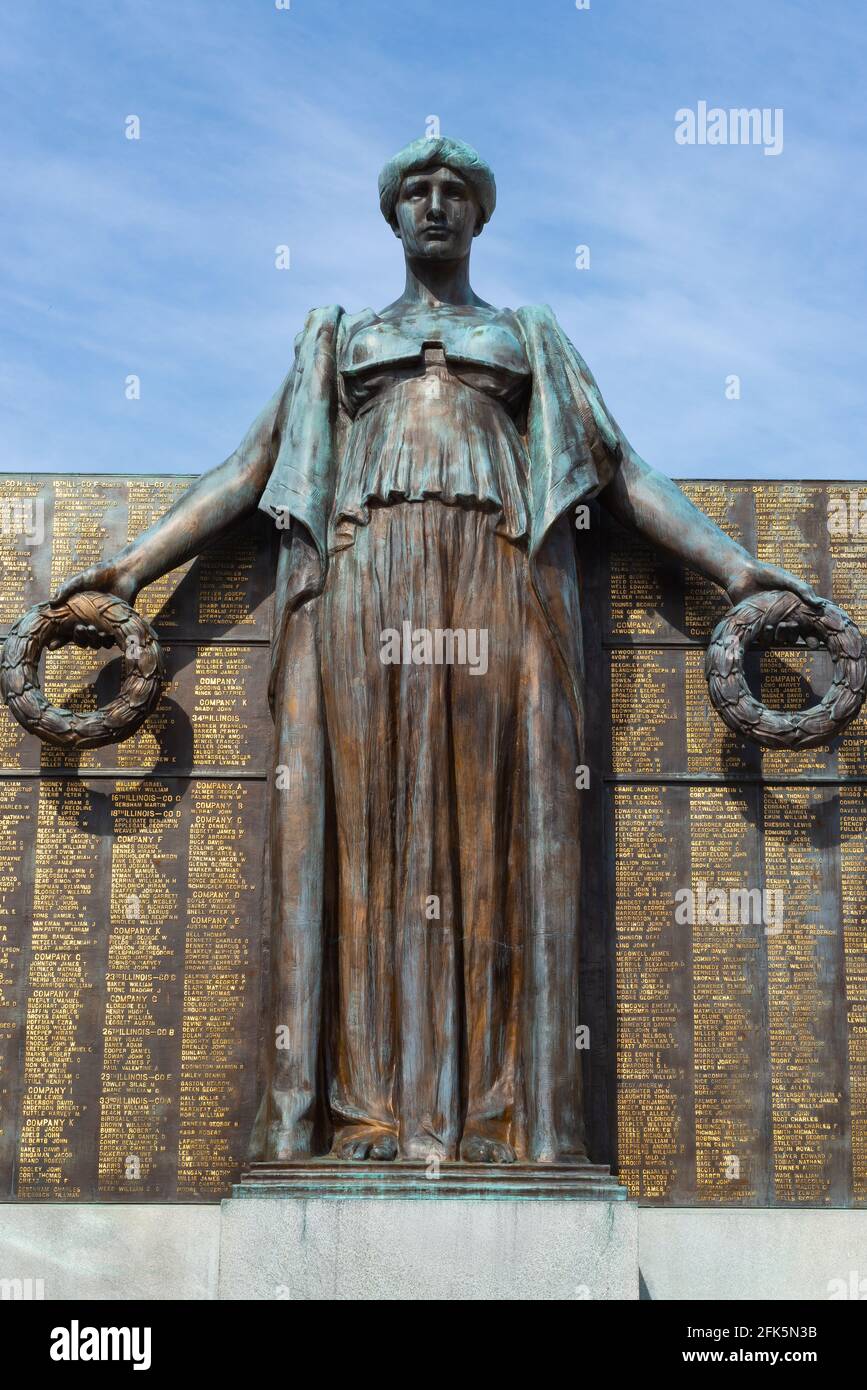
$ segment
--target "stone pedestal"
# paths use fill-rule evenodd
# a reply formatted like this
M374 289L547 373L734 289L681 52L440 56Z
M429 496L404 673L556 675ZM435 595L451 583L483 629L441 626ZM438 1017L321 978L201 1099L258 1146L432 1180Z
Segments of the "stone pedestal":
M421 1164L375 1165L318 1164L314 1165L258 1165L245 1173L232 1198L222 1203L219 1297L223 1299L327 1300L561 1300L638 1299L638 1211L605 1169L479 1169L472 1165L444 1164L436 1177Z
M452 1262L470 1299L489 1295L492 1270L506 1292L489 1296L530 1298L561 1297L559 1278L569 1279L568 1298L615 1296L622 1275L624 1297L634 1297L634 1221L638 1220L643 1296L655 1300L853 1300L867 1297L867 1210L638 1208L632 1203L503 1198L415 1203L406 1198L393 1200L333 1201L328 1197L294 1203L295 1216L268 1215L272 1199L228 1201L222 1205L50 1204L0 1203L0 1300L216 1299L221 1285L227 1298L288 1297L294 1284L280 1272L297 1240L293 1268L298 1279L307 1267L316 1297L355 1296L369 1298L408 1268L421 1271L421 1290L398 1292L397 1297L433 1297L434 1256ZM482 1272L466 1269L473 1255L465 1242L488 1243ZM403 1238L400 1207L422 1207L406 1217L415 1245L388 1247ZM354 1256L361 1246L355 1269L339 1266L341 1249ZM449 1267L435 1274L446 1288L453 1284ZM438 1228L436 1238L425 1233L425 1221ZM367 1208L368 1233L357 1207ZM274 1251L274 1229L284 1231ZM426 1260L423 1241L429 1240L431 1258ZM220 1280L221 1227L224 1264ZM265 1279L258 1270L260 1246ZM376 1253L367 1257L365 1241Z

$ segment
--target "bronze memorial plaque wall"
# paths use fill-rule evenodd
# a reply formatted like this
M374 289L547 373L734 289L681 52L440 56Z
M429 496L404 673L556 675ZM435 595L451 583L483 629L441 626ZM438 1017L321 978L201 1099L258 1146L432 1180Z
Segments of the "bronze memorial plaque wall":
M256 1104L257 1031L263 978L263 860L271 722L267 707L273 529L264 518L230 542L144 590L136 607L154 623L166 656L168 678L159 708L129 741L76 756L30 737L0 707L0 1192L4 1199L214 1200L227 1192L240 1164ZM1 480L5 511L0 539L0 632L67 575L114 552L167 508L189 479L18 475ZM45 657L44 690L56 704L95 709L119 683L122 657L69 646Z
M710 707L701 668L709 633L728 605L712 585L662 564L592 506L589 530L576 532L582 556L588 707L585 837L581 1015L590 1030L585 1060L590 1153L595 1161L615 1163L632 1196L654 1204L847 1205L867 1203L867 720L857 721L827 749L774 753L735 738ZM76 756L38 742L0 711L0 1199L217 1201L237 1178L256 1102L267 967L264 854L272 736L266 696L275 533L261 517L237 538L143 590L135 607L155 624L170 673L160 707L132 740ZM189 480L163 477L9 475L0 479L0 634L64 577L117 550L165 510ZM867 629L866 500L848 483L696 482L684 488L699 506L759 557L801 573ZM69 647L46 657L44 692L56 704L95 709L119 683L121 657ZM754 688L771 707L798 707L824 691L831 671L828 654L798 649L756 655Z
M594 512L584 564L588 689L601 695L590 710L591 789L597 789L584 852L592 903L604 903L599 933L585 933L584 1001L587 1022L603 1031L603 1045L588 1050L591 1120L597 1150L607 1145L632 1196L652 1203L845 1206L867 1203L867 721L858 720L826 749L767 751L730 733L710 706L702 667L709 634L728 605L711 583L674 571ZM792 567L864 625L867 616L867 491L846 483L705 481L681 484L694 502L762 560ZM815 702L829 685L829 654L800 647L753 654L752 688L770 707L793 709ZM609 1070L607 1087L595 1072L600 1061Z

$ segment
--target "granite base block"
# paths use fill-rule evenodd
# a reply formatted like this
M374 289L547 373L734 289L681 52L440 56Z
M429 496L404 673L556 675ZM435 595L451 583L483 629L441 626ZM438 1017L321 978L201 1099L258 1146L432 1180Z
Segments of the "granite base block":
M767 1300L784 1301L867 1300L867 1209L821 1209L645 1208L640 1211L640 1264L646 1297L655 1300Z
M627 1201L465 1197L457 1200L430 1201L388 1197L341 1200L273 1195L259 1198L232 1198L223 1202L218 1297L229 1300L569 1300L638 1299L638 1211Z
M219 1246L220 1211L217 1205L50 1203L0 1203L0 1300L207 1300L215 1297Z

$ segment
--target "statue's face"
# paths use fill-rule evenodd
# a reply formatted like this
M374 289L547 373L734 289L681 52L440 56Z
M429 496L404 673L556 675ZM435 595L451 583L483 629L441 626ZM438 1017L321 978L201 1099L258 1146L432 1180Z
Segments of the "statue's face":
M465 258L469 253L473 238L482 230L483 220L480 205L468 183L448 166L408 174L403 180L395 209L397 225L395 232L402 242L407 257L436 259L445 261Z

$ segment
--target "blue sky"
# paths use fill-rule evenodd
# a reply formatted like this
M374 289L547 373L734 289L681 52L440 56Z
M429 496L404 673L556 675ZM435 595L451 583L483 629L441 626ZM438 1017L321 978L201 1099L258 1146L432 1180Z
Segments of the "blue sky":
M593 370L606 399L639 452L673 476L865 477L866 363L864 255L867 16L852 0L596 0L581 12L568 0L293 0L287 12L268 0L94 0L74 5L32 0L4 9L0 35L2 176L0 390L3 470L200 472L229 454L289 366L293 340L309 307L338 300L351 310L388 303L402 288L401 249L379 215L375 179L384 160L438 115L443 132L474 143L496 169L498 212L473 251L476 292L498 304L549 302ZM784 151L776 158L753 146L680 146L674 139L676 111L702 102L721 107L783 108ZM123 123L133 113L141 120L141 140L126 140ZM291 270L275 269L275 246L291 246ZM124 398L127 375L141 377L141 400ZM575 269L577 244L590 245L590 270ZM725 398L730 375L741 377L741 398Z

